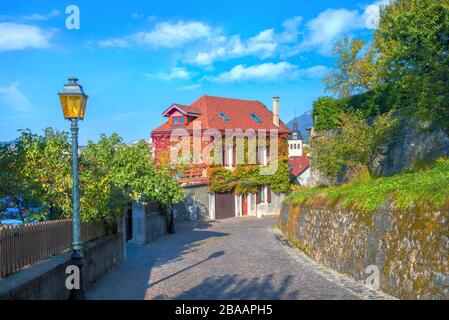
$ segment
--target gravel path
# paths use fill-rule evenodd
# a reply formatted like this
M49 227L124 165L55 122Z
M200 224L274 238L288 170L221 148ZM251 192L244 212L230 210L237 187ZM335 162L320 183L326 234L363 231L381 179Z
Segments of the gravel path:
M167 235L145 246L128 245L128 260L110 272L91 288L87 296L91 299L380 299L389 298L347 278L325 269L308 258L297 249L289 245L273 227L276 222L276 218L232 218L209 223L190 223L177 226L177 232L173 235Z

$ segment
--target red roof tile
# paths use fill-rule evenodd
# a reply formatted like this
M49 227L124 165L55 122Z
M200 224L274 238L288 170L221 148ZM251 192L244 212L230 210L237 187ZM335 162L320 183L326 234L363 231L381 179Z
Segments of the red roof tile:
M174 104L188 112L201 114L195 119L201 121L202 129L214 128L219 130L232 129L240 129L244 130L251 129L264 129L268 130L273 129L279 129L279 133L290 133L290 131L281 120L279 128L275 127L272 120L272 113L265 105L258 101L250 100L246 100L209 96L204 95L189 106ZM152 133L159 133L171 131L172 127L166 123L153 130ZM256 121L251 117L251 112L263 121L260 123ZM228 121L224 120L218 113L223 112L228 118ZM185 128L192 131L193 126L190 122Z
M309 169L310 162L309 158L306 156L293 156L288 158L288 163L290 170L290 172L293 177L295 177L303 173L308 167Z

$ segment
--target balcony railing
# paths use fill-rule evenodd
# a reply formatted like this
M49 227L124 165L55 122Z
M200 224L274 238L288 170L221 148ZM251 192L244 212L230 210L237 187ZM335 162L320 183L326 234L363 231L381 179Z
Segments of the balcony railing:
M207 165L199 164L195 165L190 165L184 168L180 168L178 169L177 180L182 183L203 182L208 180L206 172L207 172Z

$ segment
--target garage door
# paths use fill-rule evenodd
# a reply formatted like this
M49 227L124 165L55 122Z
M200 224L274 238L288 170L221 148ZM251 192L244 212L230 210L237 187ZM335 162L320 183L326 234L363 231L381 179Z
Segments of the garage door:
M216 219L220 219L232 217L235 217L235 198L233 193L215 193L215 217Z

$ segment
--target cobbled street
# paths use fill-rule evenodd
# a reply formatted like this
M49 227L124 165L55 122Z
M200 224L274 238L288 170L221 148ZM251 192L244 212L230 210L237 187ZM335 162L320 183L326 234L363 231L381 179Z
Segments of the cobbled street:
M186 223L178 225L174 235L166 235L147 245L143 246L127 244L127 261L111 271L92 287L88 294L88 299L380 299L391 298L365 286L316 264L297 249L288 244L274 227L277 218L232 218L208 223Z

